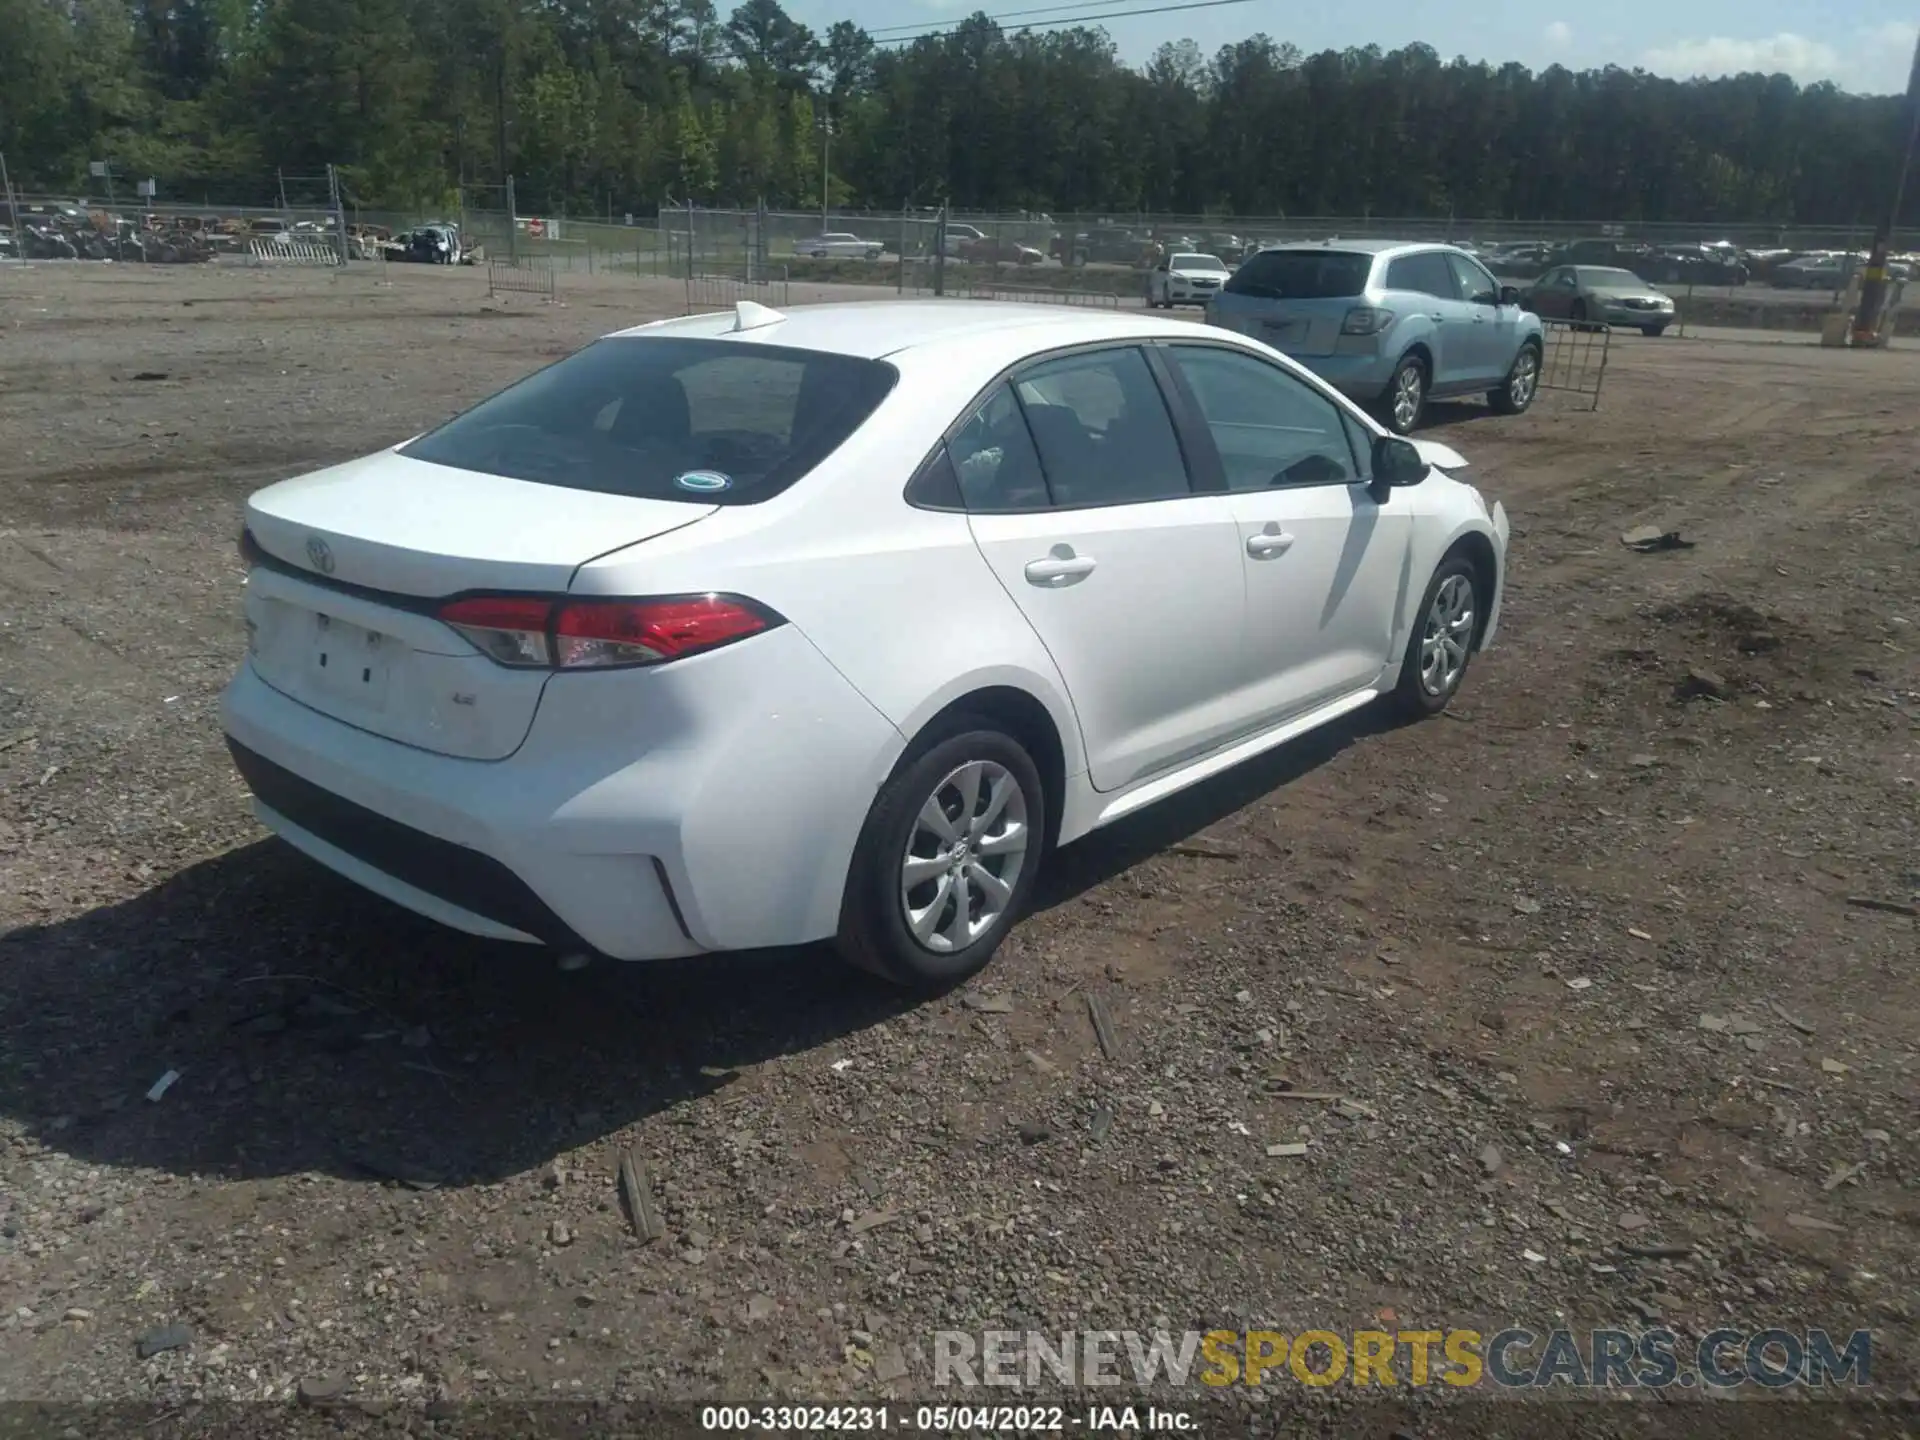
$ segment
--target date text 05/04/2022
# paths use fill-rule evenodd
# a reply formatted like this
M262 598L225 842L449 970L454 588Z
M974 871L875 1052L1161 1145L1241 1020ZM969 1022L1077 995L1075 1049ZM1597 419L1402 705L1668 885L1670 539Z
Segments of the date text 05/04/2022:
M1197 1429L1193 1416L1184 1411L1148 1405L1104 1405L1070 1409L1061 1405L1035 1404L1027 1405L926 1405L910 1407L881 1405L711 1406L701 1409L702 1430L733 1433L815 1431L901 1431L939 1433L1004 1431L1021 1434L1074 1431L1086 1432L1185 1433Z

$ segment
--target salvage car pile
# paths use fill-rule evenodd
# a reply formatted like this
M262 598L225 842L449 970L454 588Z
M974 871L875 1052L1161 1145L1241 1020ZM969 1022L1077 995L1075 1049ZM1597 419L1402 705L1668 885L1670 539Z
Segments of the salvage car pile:
M80 259L154 263L196 263L210 260L214 253L202 234L171 225L144 227L103 212L88 212L74 206L22 212L12 230L9 252L27 260Z

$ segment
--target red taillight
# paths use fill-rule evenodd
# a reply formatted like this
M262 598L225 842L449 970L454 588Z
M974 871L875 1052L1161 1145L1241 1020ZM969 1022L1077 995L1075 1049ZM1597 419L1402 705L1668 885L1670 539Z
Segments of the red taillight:
M772 618L764 611L729 596L705 596L633 602L571 602L562 606L554 626L559 665L563 668L598 665L659 663L718 646L768 628Z
M654 665L714 648L783 623L779 616L749 601L727 595L712 594L640 600L565 600L536 597L479 596L449 602L439 615L497 663L520 668L582 669Z

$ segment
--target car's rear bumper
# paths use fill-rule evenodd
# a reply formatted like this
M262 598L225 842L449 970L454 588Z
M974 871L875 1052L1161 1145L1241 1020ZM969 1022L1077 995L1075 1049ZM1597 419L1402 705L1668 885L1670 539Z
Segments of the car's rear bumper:
M647 959L814 941L835 932L849 860L872 797L902 746L899 735L791 625L747 642L654 671L562 676L550 684L525 744L507 761L481 762L436 755L361 731L283 696L244 665L222 701L225 730L263 823L321 862L398 903L470 933L592 950L619 959Z
M1376 354L1307 356L1288 353L1299 363L1356 401L1369 402L1379 399L1386 391L1392 377L1393 361Z

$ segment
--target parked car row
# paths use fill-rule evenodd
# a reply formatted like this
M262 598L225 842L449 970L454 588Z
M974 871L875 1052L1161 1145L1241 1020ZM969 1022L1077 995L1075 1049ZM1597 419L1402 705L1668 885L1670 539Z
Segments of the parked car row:
M1758 281L1782 288L1839 289L1866 258L1864 252L1740 248L1729 242L1655 244L1616 238L1596 238L1565 242L1509 242L1481 247L1464 245L1503 277L1534 278L1563 266L1588 266L1628 270L1641 280L1658 284L1736 286ZM1894 278L1910 278L1915 256L1893 256L1889 268Z
M1771 269L1770 282L1780 288L1823 290L1837 290L1845 287L1869 257L1863 252L1829 251L1800 255L1776 265ZM1903 281L1912 278L1913 260L1908 258L1890 258L1887 269L1890 278Z

